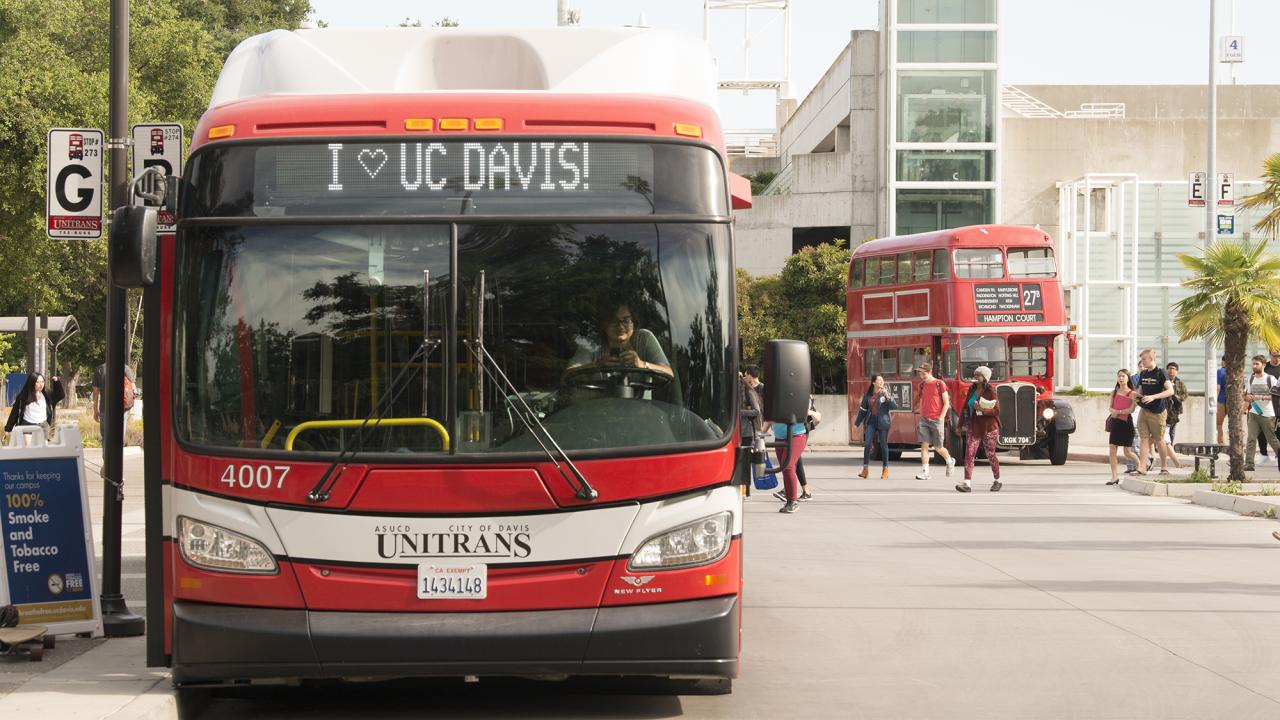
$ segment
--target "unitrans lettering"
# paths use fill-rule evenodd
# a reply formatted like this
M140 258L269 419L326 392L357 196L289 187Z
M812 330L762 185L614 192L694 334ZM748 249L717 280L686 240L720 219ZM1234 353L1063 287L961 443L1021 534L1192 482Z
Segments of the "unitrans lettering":
M465 533L455 532L433 533L394 533L378 532L377 537L378 556L385 559L404 558L452 557L505 558L521 559L531 555L530 534L526 532Z

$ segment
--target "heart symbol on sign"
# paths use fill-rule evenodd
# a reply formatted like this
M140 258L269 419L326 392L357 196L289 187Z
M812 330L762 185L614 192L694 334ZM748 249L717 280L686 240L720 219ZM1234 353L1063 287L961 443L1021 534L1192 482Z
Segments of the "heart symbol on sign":
M380 149L374 150L362 149L358 155L358 160L360 164L365 170L371 179L375 178L376 176L385 165L387 161L387 155L385 151Z

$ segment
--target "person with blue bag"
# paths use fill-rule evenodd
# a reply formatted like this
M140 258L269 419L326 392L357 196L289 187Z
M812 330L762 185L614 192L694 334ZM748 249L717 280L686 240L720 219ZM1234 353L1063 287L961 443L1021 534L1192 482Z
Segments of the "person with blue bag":
M863 462L859 477L866 479L869 474L869 464L872 454L872 448L878 444L882 461L882 479L889 479L888 458L888 435L891 424L891 411L897 408L897 404L887 390L883 376L875 375L870 386L864 395L855 422L855 427L861 427L865 422Z

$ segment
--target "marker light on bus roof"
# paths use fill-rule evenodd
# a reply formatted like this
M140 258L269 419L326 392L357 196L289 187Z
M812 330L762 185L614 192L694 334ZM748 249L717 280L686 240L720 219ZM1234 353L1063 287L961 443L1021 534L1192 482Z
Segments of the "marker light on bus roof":
M231 137L234 135L235 129L235 125L223 125L210 128L208 132L208 139L217 139Z
M503 128L503 120L500 118L474 118L474 126L475 130L488 130L501 131Z
M430 131L434 129L434 120L431 118L407 118L404 122L405 130Z
M700 126L695 124L681 123L674 123L674 130L675 134L688 137L698 138L702 138L702 130Z
M451 131L464 131L468 129L469 123L468 118L442 118L439 124L440 130Z

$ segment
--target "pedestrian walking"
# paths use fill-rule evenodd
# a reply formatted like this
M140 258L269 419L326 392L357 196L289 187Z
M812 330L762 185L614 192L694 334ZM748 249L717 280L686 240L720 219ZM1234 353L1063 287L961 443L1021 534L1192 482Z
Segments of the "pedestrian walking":
M106 363L98 366L95 371L92 383L92 403L94 419L99 422L101 437L105 442L105 414L103 404L105 392ZM122 409L123 415L122 430L128 427L128 416L134 406L136 398L136 376L133 368L127 363L124 367L123 390L123 405ZM127 433L122 433L122 444L127 444Z
M48 384L42 374L33 372L29 375L15 399L5 427L5 433L12 432L16 426L39 426L44 430L47 438L49 427L56 427L56 406L65 396L62 384L57 376L49 378Z
M1109 458L1111 478L1106 485L1115 485L1119 483L1117 451L1122 449L1126 457L1137 463L1138 458L1131 447L1135 433L1132 415L1136 407L1135 397L1136 392L1133 388L1131 375L1127 369L1117 370L1116 383L1111 394L1109 406L1110 412L1106 422L1106 427L1110 449ZM1145 474L1144 471L1137 474Z
M1226 365L1227 359L1225 355L1220 358L1220 366L1216 374L1216 385L1217 389L1216 402L1216 414L1217 444L1221 445L1225 444L1224 426L1226 418L1227 409L1226 386Z
M868 478L873 446L879 445L882 464L881 479L889 479L888 458L888 435L891 424L891 411L897 408L896 402L886 388L883 376L877 374L872 379L871 385L863 396L855 422L855 428L865 424L863 447L864 446L862 467L859 478Z
M973 384L969 388L965 401L961 409L961 420L967 427L964 464L964 482L955 486L956 491L967 493L972 491L971 482L975 459L980 445L984 449L993 474L994 481L989 491L996 492L1001 491L1000 469L996 447L996 442L1000 426L999 413L999 404L994 388L990 385L991 369L986 366L980 366L974 370Z
M1149 471L1148 458L1159 458L1161 467L1160 474L1165 475L1169 474L1166 458L1167 448L1164 438L1166 416L1167 398L1173 395L1173 386L1163 368L1157 367L1155 350L1147 347L1140 355L1140 370L1138 374L1138 389L1136 398L1141 410L1137 423L1140 440L1139 466L1146 466Z
M801 491L797 470L797 462L803 453L807 443L807 435L804 421L790 425L791 438L788 444L788 425L784 423L775 423L773 427L775 438L787 444L777 450L779 462L783 467L784 493L785 503L779 511L783 513L794 513L798 509Z
M1165 372L1173 386L1173 394L1168 399L1168 406L1166 410L1166 427L1164 437L1164 459L1178 469L1183 468L1174 449L1176 429L1188 392L1184 382L1178 378L1179 368L1178 363L1170 361L1165 367Z
M929 467L932 451L936 451L945 463L945 473L948 478L952 475L955 463L945 446L944 433L944 422L950 411L950 398L945 382L931 375L932 365L929 361L923 361L917 367L915 372L921 379L918 411L920 417L917 424L917 438L921 445L921 458L922 470L914 478L921 480L930 480L930 471Z
M1259 435L1263 436L1264 442L1272 447L1280 459L1280 444L1277 440L1274 428L1275 413L1271 401L1271 389L1277 385L1278 380L1265 372L1265 357L1257 354L1252 360L1252 375L1245 380L1245 400L1249 403L1247 412L1248 438L1245 455L1246 462L1245 471L1254 471L1254 455Z
M746 427L746 431L750 433L753 447L758 448L764 447L760 443L767 433L769 426L763 415L763 402L760 392L757 388L763 386L759 381L759 368L753 365L746 367L740 377L740 389L743 409L754 413ZM749 498L755 482L746 484L745 489L745 497Z

